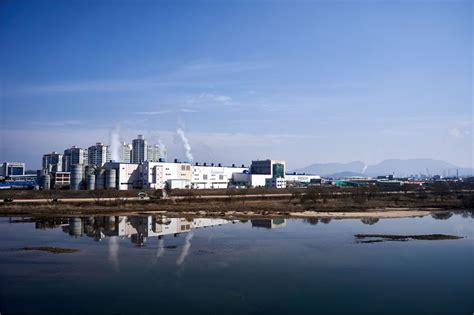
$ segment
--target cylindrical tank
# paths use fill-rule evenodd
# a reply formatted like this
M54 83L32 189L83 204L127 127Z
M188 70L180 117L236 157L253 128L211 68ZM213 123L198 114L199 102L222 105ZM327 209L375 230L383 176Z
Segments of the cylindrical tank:
M103 169L98 169L96 172L96 189L104 189L105 187L105 170Z
M96 179L94 174L88 174L87 177L87 190L94 190L95 188L95 183L96 185L95 179Z
M42 178L41 185L43 190L49 190L51 186L51 179L50 175L46 174L47 175L43 175Z
M84 172L87 179L87 175L94 174L94 168L92 166L88 166L88 165L84 167Z
M106 171L106 189L115 189L116 187L116 171L115 169L111 169Z
M78 190L82 187L81 186L83 179L83 173L84 169L82 164L74 164L71 169L70 188L73 190Z

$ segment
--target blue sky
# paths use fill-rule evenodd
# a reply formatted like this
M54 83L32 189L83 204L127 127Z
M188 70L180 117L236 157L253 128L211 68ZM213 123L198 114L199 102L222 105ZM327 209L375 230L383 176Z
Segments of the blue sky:
M0 9L0 160L26 161L31 168L39 167L42 154L54 150L61 151L73 144L86 147L98 141L109 143L110 130L119 124L122 139L129 141L138 133L143 133L152 142L164 141L171 157L184 158L184 151L176 136L176 129L183 126L190 141L196 161L249 163L250 159L263 158L285 159L291 169L317 162L342 162L361 160L370 164L389 158L429 158L442 159L461 166L472 166L473 144L472 87L472 1L112 1L1 1Z

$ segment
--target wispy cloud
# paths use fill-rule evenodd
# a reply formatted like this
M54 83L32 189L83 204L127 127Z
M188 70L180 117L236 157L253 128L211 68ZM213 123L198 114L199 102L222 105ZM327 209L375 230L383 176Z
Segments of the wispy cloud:
M263 63L239 62L219 62L207 60L209 61L198 61L178 66L173 70L157 76L151 76L135 78L120 78L98 79L75 81L59 81L40 84L27 85L9 89L9 93L32 93L36 94L55 93L79 93L86 92L101 93L153 90L158 88L175 87L207 87L231 82L234 83L242 83L242 77L239 81L231 75L262 69L269 66Z
M74 126L78 126L85 125L85 121L75 120L56 120L52 121L32 121L27 124L29 124L34 126L47 127L59 127Z
M174 112L171 110L162 110L160 111L144 111L134 112L134 114L139 115L161 115L168 114Z
M472 133L470 131L466 129L463 129L455 127L453 128L448 129L448 133L451 137L456 138L462 138L466 136L468 136Z
M195 113L199 111L195 109L184 108L180 108L179 111L183 113Z

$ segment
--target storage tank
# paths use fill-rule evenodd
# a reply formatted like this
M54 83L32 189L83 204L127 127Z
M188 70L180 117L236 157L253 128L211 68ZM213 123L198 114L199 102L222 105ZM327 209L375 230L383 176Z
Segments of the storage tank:
M87 178L87 190L93 190L95 189L96 179L95 175L93 174L88 174L86 178Z
M43 190L49 190L51 187L51 176L47 174L42 176L42 180L41 182Z
M84 169L85 169L85 175L87 179L87 175L94 174L94 167L86 165Z
M73 166L72 164L70 183L70 188L73 190L80 190L83 179L83 173L84 169L82 164L74 164Z
M116 171L115 169L111 169L106 171L106 189L115 189L116 187Z
M96 171L96 180L95 185L96 183L96 189L104 189L105 187L105 170L101 168Z

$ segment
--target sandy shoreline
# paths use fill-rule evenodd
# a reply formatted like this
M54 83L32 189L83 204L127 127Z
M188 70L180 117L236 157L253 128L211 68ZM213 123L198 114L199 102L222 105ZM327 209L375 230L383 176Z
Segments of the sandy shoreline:
M159 211L155 210L133 211L117 211L75 212L33 212L28 214L2 213L0 216L21 216L44 217L77 217L100 216L129 216L152 215L164 215L170 217L190 217L194 218L199 217L231 219L268 218L275 218L279 217L290 218L308 218L331 219L367 219L371 218L376 219L406 218L411 217L421 217L433 214L456 212L461 210L450 210L435 208L421 210L405 208L385 208L383 209L372 209L364 211L355 211L351 212L343 211L312 211L290 212L281 212L277 211L273 212L265 211L224 211L220 212L212 211Z

